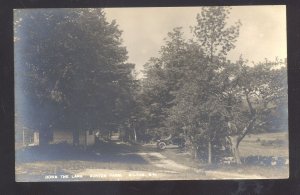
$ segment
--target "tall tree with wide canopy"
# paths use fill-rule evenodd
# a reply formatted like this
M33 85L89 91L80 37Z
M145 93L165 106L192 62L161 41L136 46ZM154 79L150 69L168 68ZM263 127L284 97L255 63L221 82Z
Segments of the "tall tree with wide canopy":
M161 56L151 61L152 66L146 70L146 77L147 84L142 86L147 88L150 82L153 89L149 90L152 94L155 90L161 104L155 104L158 109L164 109L163 123L170 131L182 131L186 134L190 135L194 135L196 129L201 129L201 135L204 136L208 144L208 162L211 163L211 141L216 133L214 125L215 115L218 104L218 99L216 95L219 91L219 74L226 64L226 56L229 51L234 48L234 44L239 34L240 21L229 27L226 24L230 8L226 7L205 7L197 17L197 25L192 28L195 40L186 41L182 38L182 34L179 28L175 28L173 32L169 33L169 40L161 50ZM163 97L168 94L169 99L166 101ZM168 103L168 107L158 106ZM155 112L153 116L158 116Z
M222 83L223 87L222 95L220 98L222 102L224 112L223 113L226 132L226 136L229 141L234 158L235 156L236 163L241 164L241 161L239 153L239 145L245 136L250 132L257 131L261 128L267 129L267 125L276 126L275 120L280 120L280 123L285 124L286 117L284 117L284 111L287 111L287 83L286 64L284 61L278 60L272 62L268 61L251 66L244 60L242 58L235 64L231 64L231 66L224 70L223 77L226 80Z
M127 117L126 113L130 107L133 78L132 74L133 64L126 63L127 57L126 48L122 46L121 33L115 21L107 22L104 11L100 9L39 9L35 10L15 10L15 51L16 93L16 112L21 114L25 126L40 130L42 134L53 128L76 130L86 129L107 129L116 127L116 122L122 122Z
M235 64L227 60L227 54L235 47L235 43L239 35L240 22L238 21L232 25L227 25L227 20L230 13L230 7L205 7L197 17L197 25L193 28L194 39L187 41L182 38L180 27L169 33L169 38L161 50L161 55L157 58L152 58L147 65L145 73L146 77L143 82L144 110L156 123L153 127L164 127L165 131L176 133L183 133L190 137L195 149L201 146L208 163L212 162L212 158L218 156L213 151L214 147L229 146L237 163L241 163L238 150L239 144L248 133L264 128L268 125L274 126L277 119L287 115L286 82L286 63L281 61L273 62L266 62L250 65L241 58ZM277 66L285 64L281 69Z

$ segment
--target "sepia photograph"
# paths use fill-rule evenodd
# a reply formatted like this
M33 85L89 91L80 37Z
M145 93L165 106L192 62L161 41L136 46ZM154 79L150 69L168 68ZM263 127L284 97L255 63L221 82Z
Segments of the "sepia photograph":
M282 179L289 179L289 158L287 56L286 5L265 5L263 6L216 6L170 7L102 8L54 8L14 9L14 63L15 123L15 182L100 181L183 180Z

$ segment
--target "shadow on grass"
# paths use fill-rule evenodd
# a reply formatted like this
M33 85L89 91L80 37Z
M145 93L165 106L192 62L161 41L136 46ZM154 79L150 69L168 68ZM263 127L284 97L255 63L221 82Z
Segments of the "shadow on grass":
M51 144L43 146L35 146L29 147L16 151L16 163L22 163L40 161L54 161L61 160L65 161L70 160L93 161L98 162L104 162L108 163L112 162L117 163L132 164L130 163L139 164L149 164L142 157L136 154L134 154L140 150L139 146L125 145L127 144L105 143L98 143L92 147L85 149L67 144Z

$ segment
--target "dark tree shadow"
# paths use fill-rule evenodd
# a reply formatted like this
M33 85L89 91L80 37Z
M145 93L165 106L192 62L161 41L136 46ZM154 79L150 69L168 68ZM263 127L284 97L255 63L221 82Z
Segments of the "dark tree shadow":
M101 142L94 145L94 146L86 148L77 147L67 144L51 144L43 146L33 146L22 149L16 151L16 163L20 163L40 161L50 161L65 160L63 161L72 160L90 161L101 162L112 162L128 164L134 163L137 164L145 164L149 163L142 158L142 157L135 153L140 151L142 149L138 146L134 146L125 144L119 144L111 142L105 143Z

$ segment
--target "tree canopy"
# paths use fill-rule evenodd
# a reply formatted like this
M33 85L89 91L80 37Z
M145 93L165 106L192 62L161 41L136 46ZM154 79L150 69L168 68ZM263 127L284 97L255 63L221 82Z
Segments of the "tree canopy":
M173 134L184 133L198 150L202 144L201 151L206 151L206 157L211 163L212 153L218 147L228 145L237 162L240 163L238 148L239 144L246 134L263 128L266 129L266 124L275 125L274 120L278 116L277 112L287 106L286 98L287 94L286 71L285 66L281 67L285 62L278 60L273 62L269 61L254 64L250 64L241 57L237 62L230 62L227 57L228 52L232 50L239 35L240 20L230 26L227 22L231 9L227 7L204 7L196 19L197 25L193 27L193 39L187 40L182 38L181 28L176 28L168 34L168 38L160 52L160 57L151 59L145 67L145 78L143 82L143 91L146 97L145 102L147 108L154 108L146 113L158 122L156 128L162 127L166 131Z
M134 137L145 137L148 133L152 136L160 136L168 134L184 134L195 153L209 162L218 160L218 152L224 147L235 157L236 163L241 163L239 152L239 144L249 132L271 131L275 129L287 129L287 85L286 62L278 59L251 64L241 56L236 62L229 61L227 54L235 47L241 25L240 20L230 26L228 19L230 12L230 7L204 7L196 18L196 25L192 27L192 39L185 39L181 27L174 28L167 36L160 50L158 57L152 57L144 66L144 78L139 82L133 74L134 64L127 63L127 52L121 40L122 33L115 21L108 22L103 11L99 9L54 9L22 11L15 11L15 40L16 106L17 115L27 127L43 130L54 128L71 129L101 129L102 131L121 128L127 138Z
M15 65L16 75L16 107L23 117L23 122L32 128L43 130L49 128L82 129L100 129L115 128L115 123L126 119L132 100L131 93L133 89L134 79L132 73L134 65L126 62L128 57L126 49L122 44L121 33L115 21L110 22L106 21L105 13L100 9L40 9L36 10L16 10L15 15L15 55L16 61Z

